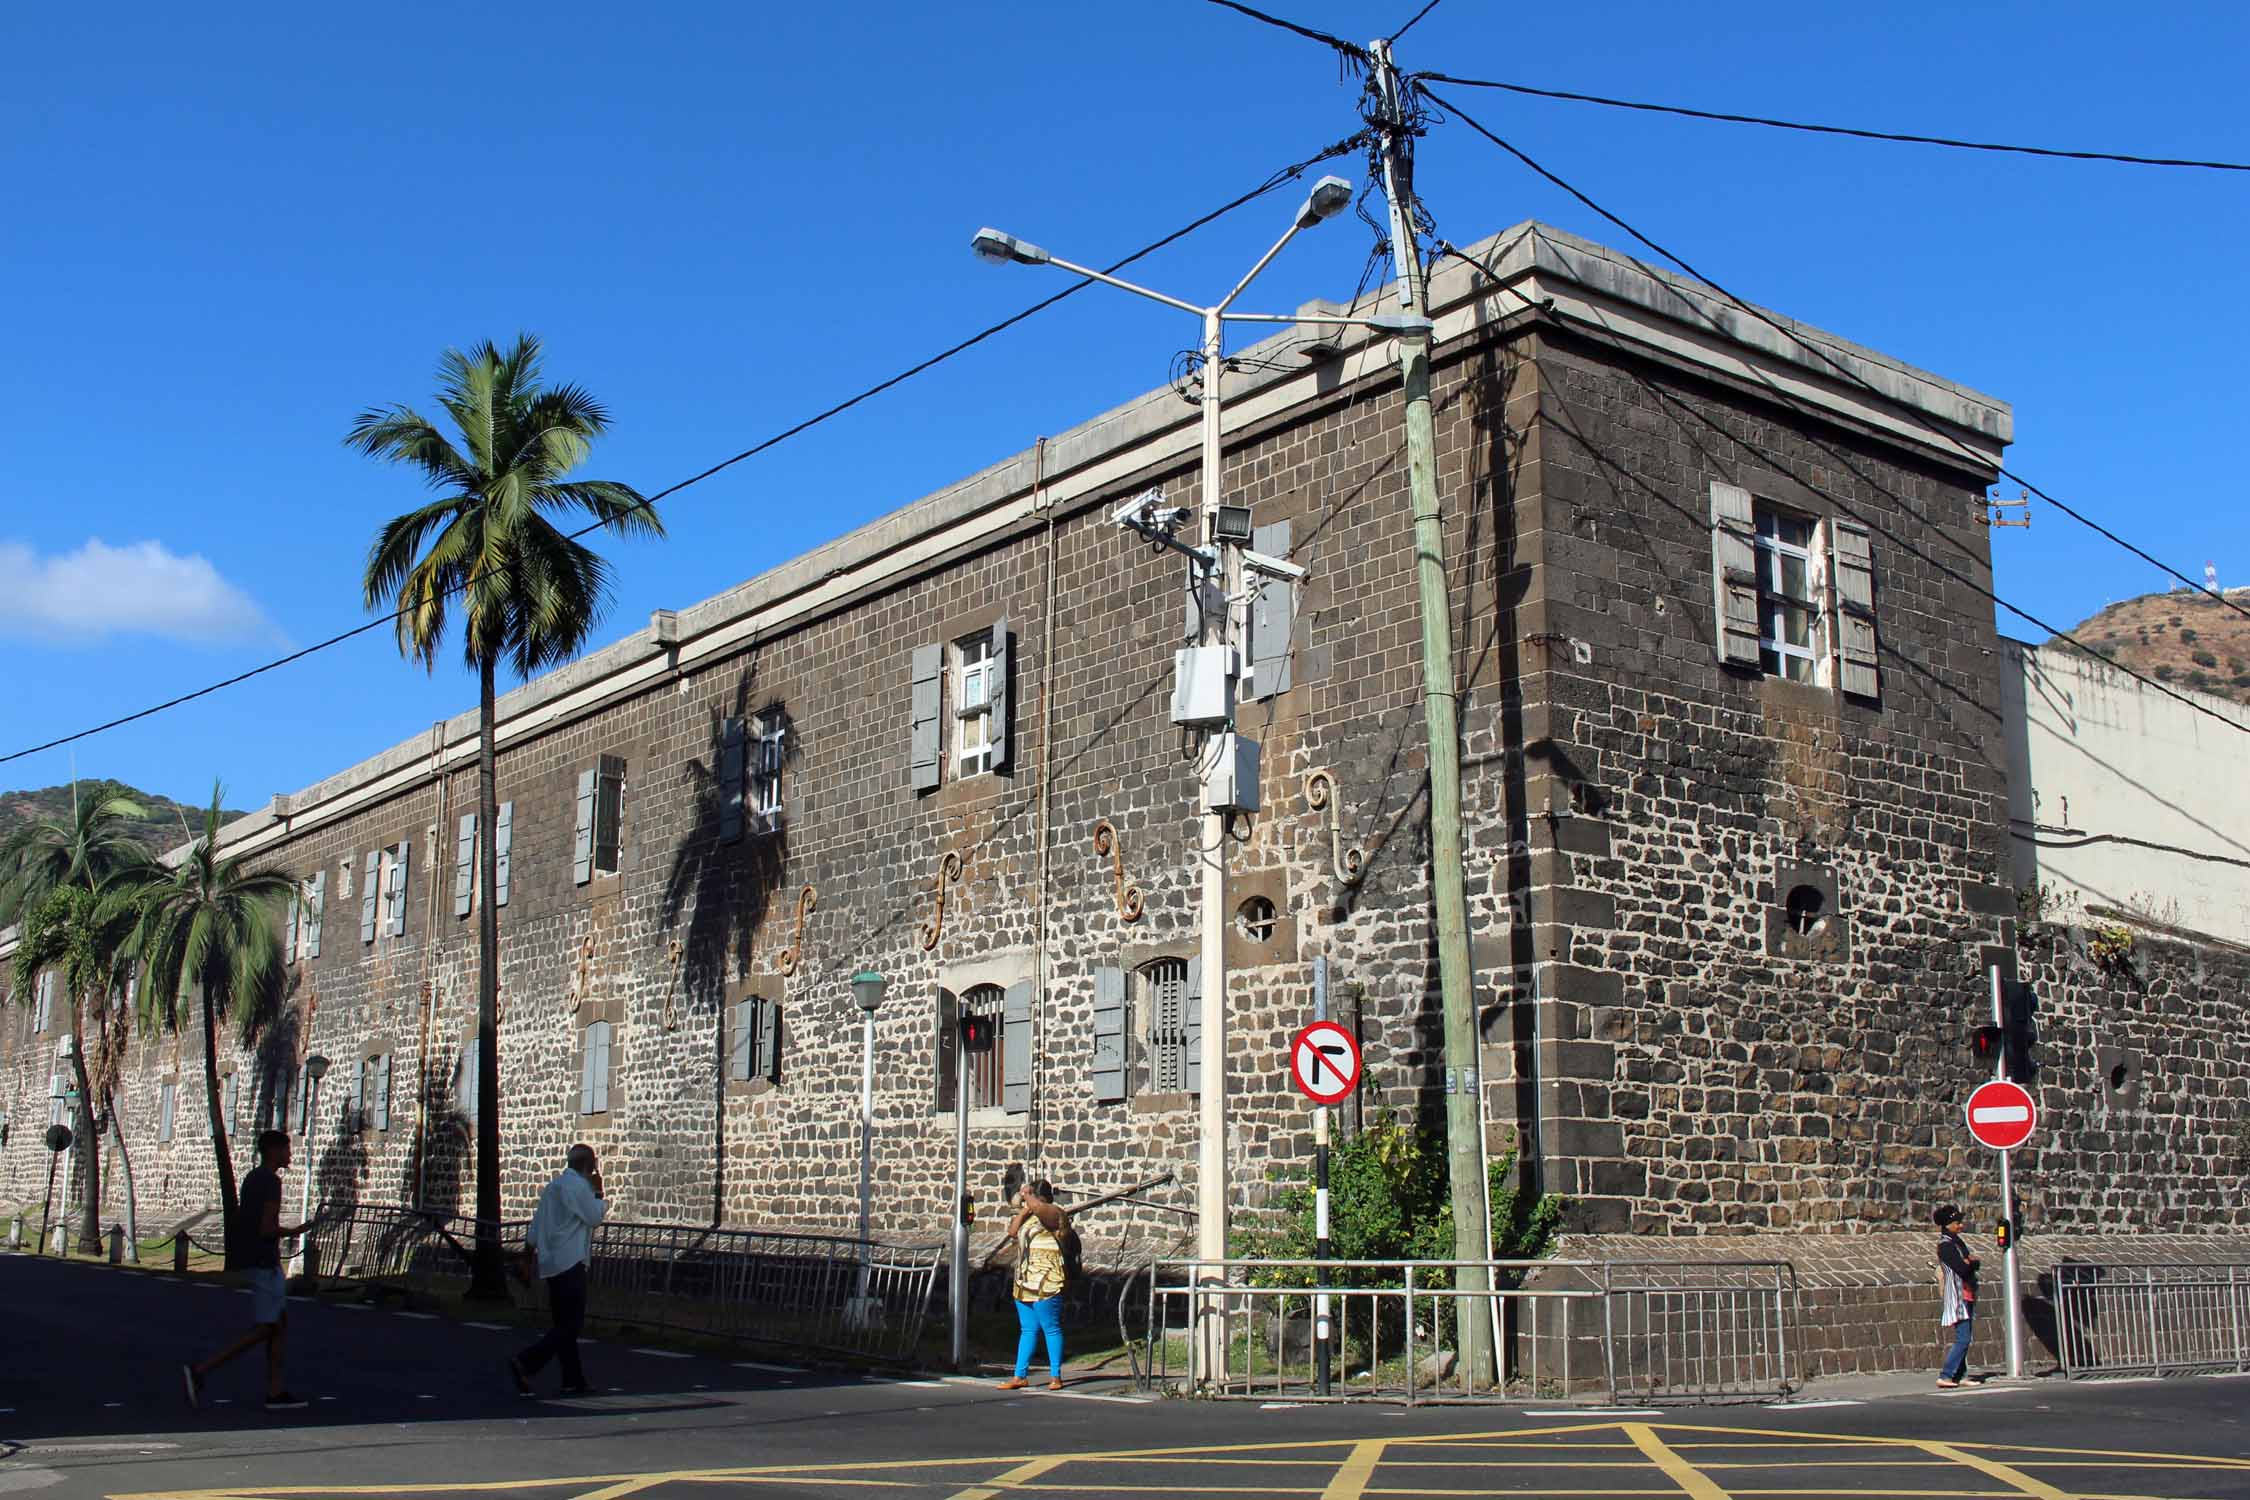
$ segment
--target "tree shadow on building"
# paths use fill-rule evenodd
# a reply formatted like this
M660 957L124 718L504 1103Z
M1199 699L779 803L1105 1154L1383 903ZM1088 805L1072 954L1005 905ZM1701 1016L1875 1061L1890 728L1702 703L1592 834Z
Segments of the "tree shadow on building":
M665 879L660 925L679 945L678 990L666 1012L677 1020L708 1019L713 1029L711 1215L715 1224L723 1214L726 1154L726 1029L722 1018L729 982L752 974L756 942L788 869L788 793L792 769L803 756L796 725L784 703L758 693L754 666L742 670L729 698L708 710L707 750L685 766L689 792L688 817ZM757 809L751 792L763 770L779 776L780 806ZM778 750L762 750L778 734Z

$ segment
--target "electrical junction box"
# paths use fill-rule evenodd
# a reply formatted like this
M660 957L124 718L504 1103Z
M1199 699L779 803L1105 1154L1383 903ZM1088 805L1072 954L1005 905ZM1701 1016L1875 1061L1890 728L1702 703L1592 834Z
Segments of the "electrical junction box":
M1175 725L1190 726L1225 725L1232 722L1239 671L1235 649L1222 645L1187 647L1175 651L1175 679L1170 719Z
M1227 733L1213 736L1205 745L1200 763L1203 773L1206 810L1229 814L1233 812L1255 813L1260 810L1260 773L1261 755L1259 743L1235 734Z

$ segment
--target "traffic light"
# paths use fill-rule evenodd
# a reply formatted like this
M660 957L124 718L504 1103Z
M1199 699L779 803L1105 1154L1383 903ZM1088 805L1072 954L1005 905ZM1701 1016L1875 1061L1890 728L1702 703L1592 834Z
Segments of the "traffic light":
M2004 1064L2006 1078L2019 1084L2030 1085L2036 1078L2039 1066L2032 1050L2036 1040L2035 1016L2036 1010L2035 992L2030 984L2010 981L2003 985L2002 996Z
M961 1015L958 1022L961 1048L964 1052L978 1053L991 1051L996 1041L996 1021L991 1015L969 1013Z
M2003 1049L2003 1029L1996 1025L1984 1025L1974 1028L1970 1038L1972 1055L1975 1061L1987 1068L1992 1066L2000 1059Z

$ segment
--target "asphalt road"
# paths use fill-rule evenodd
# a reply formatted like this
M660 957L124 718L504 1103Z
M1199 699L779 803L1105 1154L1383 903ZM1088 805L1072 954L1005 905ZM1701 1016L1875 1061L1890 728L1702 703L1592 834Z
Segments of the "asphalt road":
M7 1356L0 1360L0 1494L36 1490L51 1496L463 1496L465 1500L621 1500L625 1495L823 1497L857 1494L992 1500L1003 1495L1325 1500L1424 1495L1775 1497L2250 1497L2250 1380L2034 1385L1825 1403L1818 1388L1798 1403L1632 1412L1562 1406L1444 1408L1148 1401L1107 1387L1054 1394L930 1378L865 1378L791 1366L784 1358L682 1356L605 1341L586 1351L597 1395L572 1402L518 1398L501 1365L523 1333L329 1301L291 1304L291 1385L315 1402L307 1411L267 1414L255 1354L213 1377L202 1411L187 1408L176 1367L243 1328L248 1298L223 1286L18 1256L0 1256Z

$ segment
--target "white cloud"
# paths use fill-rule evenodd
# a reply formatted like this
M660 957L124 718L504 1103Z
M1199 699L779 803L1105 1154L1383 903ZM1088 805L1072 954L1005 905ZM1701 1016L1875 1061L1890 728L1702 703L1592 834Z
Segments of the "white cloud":
M276 638L277 632L258 605L199 555L176 555L153 539L116 548L92 537L77 551L44 558L24 544L0 541L0 634L64 643L96 642L120 634L153 636L201 644L221 644Z

